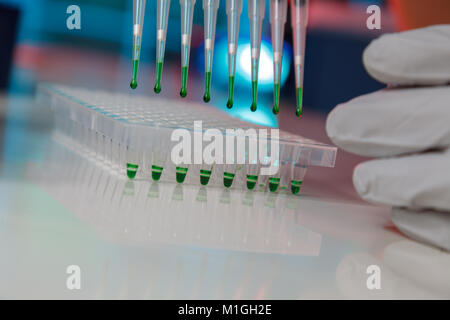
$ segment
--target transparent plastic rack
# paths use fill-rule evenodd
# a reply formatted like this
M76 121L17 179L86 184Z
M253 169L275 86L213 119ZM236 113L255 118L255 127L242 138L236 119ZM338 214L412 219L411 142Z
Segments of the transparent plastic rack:
M295 194L299 193L308 166L334 167L337 148L279 130L277 161L270 161L270 156L256 157L264 161L257 161L249 155L250 146L255 141L259 151L264 144L268 156L273 151L271 129L244 122L213 108L194 103L93 90L50 84L40 84L37 93L37 101L44 106L50 107L55 116L55 132L65 137L65 141L79 148L81 154L95 158L100 163L113 169L119 173L127 174L130 179L149 179L199 185L218 186L254 190L269 190L273 192L289 189ZM228 129L242 129L247 132L250 128L257 132L261 129L267 129L268 136L263 140L259 134L245 136L245 152L239 152L237 142L232 147L236 160L231 164L225 159L207 164L203 161L187 161L175 164L172 157L173 149L181 140L172 141L172 135L175 129L184 129L191 134L192 160L195 149L195 133L204 135L212 129L216 129L223 134L223 153L228 152L226 140L230 136ZM274 175L262 175L262 170L270 165L278 167ZM211 143L201 139L201 150ZM201 130L193 124L201 120ZM211 142L215 137L209 137Z

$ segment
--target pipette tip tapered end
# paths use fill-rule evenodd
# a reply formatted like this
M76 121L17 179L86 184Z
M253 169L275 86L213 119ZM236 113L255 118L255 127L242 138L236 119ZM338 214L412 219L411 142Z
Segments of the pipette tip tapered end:
M180 92L180 96L183 98L185 98L187 94L186 88L182 87L184 88L181 88Z
M279 106L274 104L273 106L273 110L272 110L275 115L277 115L279 112Z
M154 91L157 95L158 94L161 92L161 87L160 83L157 82L154 87Z
M253 102L250 108L252 112L255 112L257 110L257 106L256 102Z
M205 93L203 97L203 101L206 103L208 103L210 100L210 95L209 93Z
M301 109L297 109L296 111L296 115L297 117L301 117L302 115L302 110Z
M227 104L226 105L228 109L231 109L233 106L233 100L232 99L228 99Z
M136 89L137 87L137 81L134 79L132 79L130 83L130 88L132 89Z

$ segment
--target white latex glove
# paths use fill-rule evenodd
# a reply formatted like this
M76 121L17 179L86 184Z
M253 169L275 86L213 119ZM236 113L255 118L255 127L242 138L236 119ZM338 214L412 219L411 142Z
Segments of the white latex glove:
M384 83L397 86L356 98L336 107L328 116L326 130L332 141L344 150L361 155L379 158L356 166L353 177L355 188L362 198L372 202L399 207L393 209L393 220L399 228L413 238L450 250L450 213L436 220L435 213L424 210L429 209L442 212L450 212L450 85L450 25L441 25L406 32L384 35L372 42L364 52L363 61L368 72L376 79ZM413 218L405 218L405 210L413 215L418 214L410 210L423 210L421 219ZM401 224L407 221L407 228ZM431 221L424 223L428 216Z

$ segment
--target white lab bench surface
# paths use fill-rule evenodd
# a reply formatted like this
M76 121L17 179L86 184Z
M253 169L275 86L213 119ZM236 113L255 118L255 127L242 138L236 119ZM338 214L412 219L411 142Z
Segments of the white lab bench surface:
M409 240L396 230L390 221L390 209L371 205L343 196L342 190L331 191L329 186L308 189L308 174L305 180L305 190L298 196L265 192L249 192L210 187L202 188L194 186L127 179L125 173L119 176L94 158L66 144L53 134L46 113L34 106L31 97L10 96L1 98L2 132L2 152L0 184L0 298L123 299L224 299L383 298L450 298L450 254ZM66 271L72 264L80 267L81 290L68 290L66 283L70 275ZM370 290L367 285L371 265L379 268L381 288ZM312 174L312 184L319 185Z

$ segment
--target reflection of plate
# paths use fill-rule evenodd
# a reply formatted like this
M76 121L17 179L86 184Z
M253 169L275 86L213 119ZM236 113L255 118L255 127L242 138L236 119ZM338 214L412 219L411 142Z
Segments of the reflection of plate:
M124 179L100 164L97 159L82 155L75 149L62 144L56 134L50 147L46 166L54 169L46 172L36 167L32 175L50 194L66 206L78 217L92 225L103 237L112 241L144 245L154 242L179 245L187 245L243 251L318 256L320 251L321 235L307 229L299 223L301 214L301 199L285 194L274 194L267 192L242 191L219 188L208 188L186 185Z

